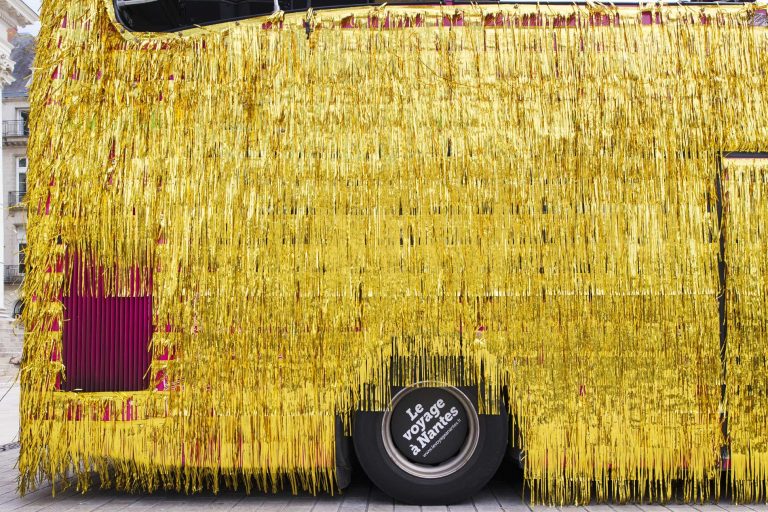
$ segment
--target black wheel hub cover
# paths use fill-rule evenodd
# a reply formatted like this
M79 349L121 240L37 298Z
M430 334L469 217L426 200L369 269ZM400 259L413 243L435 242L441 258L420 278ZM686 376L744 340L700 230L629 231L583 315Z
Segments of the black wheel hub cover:
M437 465L450 459L458 453L466 441L468 433L468 414L464 406L452 392L442 388L425 388L414 389L398 400L392 411L390 433L398 451L409 460L417 464Z

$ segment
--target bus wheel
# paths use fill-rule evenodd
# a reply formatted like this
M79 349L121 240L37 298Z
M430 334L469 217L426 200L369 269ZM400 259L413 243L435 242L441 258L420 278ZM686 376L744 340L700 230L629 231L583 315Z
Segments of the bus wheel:
M356 412L353 433L354 447L361 465L373 483L390 496L403 502L422 505L440 505L456 503L469 498L487 484L499 467L505 454L508 437L508 417L503 405L499 415L479 415L473 402L459 388L447 387L409 387L397 392L386 412Z

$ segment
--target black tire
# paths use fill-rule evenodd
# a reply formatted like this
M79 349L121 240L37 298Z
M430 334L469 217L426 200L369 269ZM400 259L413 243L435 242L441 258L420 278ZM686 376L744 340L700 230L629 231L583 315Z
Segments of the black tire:
M440 468L442 464L450 468L450 474L427 477L418 476L403 469L411 461L402 462L404 454L402 450L392 455L392 443L386 448L383 432L386 423L390 428L390 436L394 437L392 432L394 421L385 422L385 415L395 413L375 412L359 412L355 414L353 434L354 447L360 464L373 483L384 492L397 500L414 505L447 505L463 501L471 497L486 485L497 471L505 455L508 438L508 415L502 402L499 415L478 415L476 401L463 402L471 411L465 411L475 416L467 418L478 426L471 431L473 442L466 441L458 455L442 463L426 465L415 464L419 467ZM458 388L406 388L401 394L418 389L440 392L450 390L453 394ZM444 438L451 430L446 430ZM463 393L465 397L470 393Z

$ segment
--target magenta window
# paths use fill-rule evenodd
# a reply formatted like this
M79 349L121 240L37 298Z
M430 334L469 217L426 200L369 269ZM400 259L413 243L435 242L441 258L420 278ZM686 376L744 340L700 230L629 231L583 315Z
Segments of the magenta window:
M140 295L124 297L105 297L103 272L98 268L84 268L75 259L69 293L63 297L64 313L62 358L65 369L66 379L62 381L61 389L69 391L81 390L90 392L103 391L132 391L147 389L151 356L149 345L152 333L152 295ZM131 277L131 290L138 288L139 277L137 273Z

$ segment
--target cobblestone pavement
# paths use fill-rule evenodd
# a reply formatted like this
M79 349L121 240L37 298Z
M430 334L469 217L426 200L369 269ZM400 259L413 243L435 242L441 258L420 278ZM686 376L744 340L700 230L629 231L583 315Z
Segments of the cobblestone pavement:
M419 507L402 505L385 496L362 477L340 496L323 496L254 493L249 496L242 492L225 492L215 495L208 493L190 495L168 492L152 494L130 494L97 489L84 495L70 489L52 497L48 486L21 498L15 493L17 473L15 466L18 449L0 452L0 512L83 512L92 511L109 512L113 511L136 512L196 511L215 512L223 511L286 512L551 512L768 512L768 505L735 506L730 504L684 505L599 505L583 507L529 507L520 497L519 475L509 472L500 472L492 483L471 500L455 506Z

